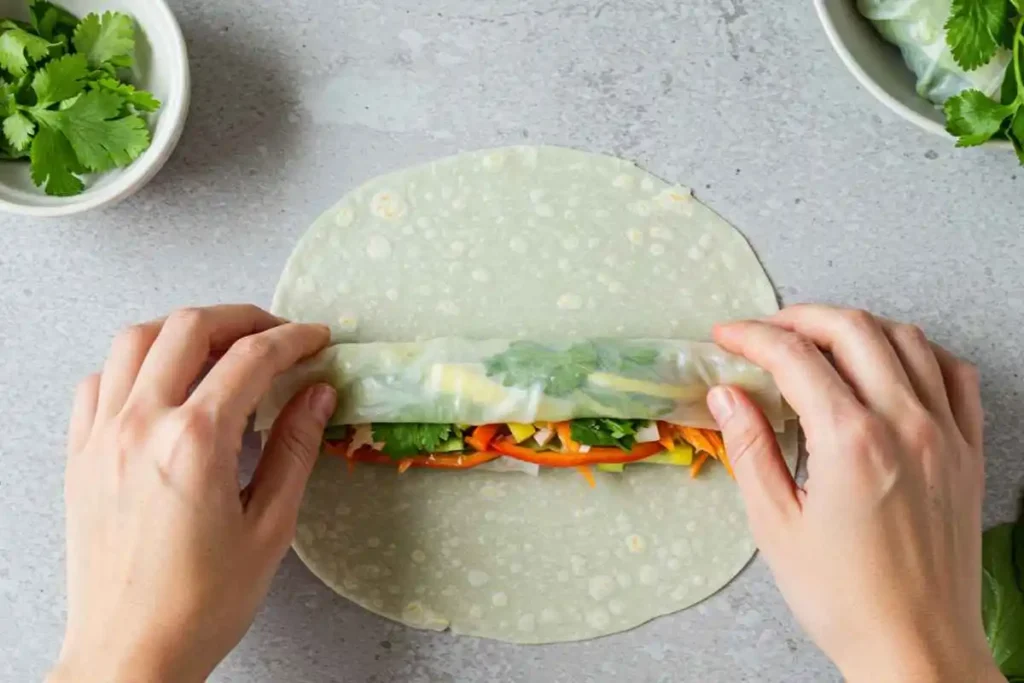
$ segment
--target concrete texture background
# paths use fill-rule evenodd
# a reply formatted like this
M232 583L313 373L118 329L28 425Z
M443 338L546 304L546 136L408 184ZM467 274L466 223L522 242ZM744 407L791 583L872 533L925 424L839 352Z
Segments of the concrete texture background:
M117 328L181 305L243 300L267 304L284 260L306 226L345 191L372 175L466 149L514 143L551 143L622 155L664 178L693 186L699 197L748 235L785 301L820 300L856 305L922 324L934 338L980 365L984 379L988 467L987 524L1009 519L1024 478L1021 368L1024 362L1022 171L1006 151L961 150L894 117L855 84L832 52L808 3L652 0L429 0L358 1L272 0L266 2L177 0L172 3L189 43L194 79L193 108L182 143L166 169L141 194L110 210L55 222L0 216L0 649L0 680L38 680L58 652L63 625L62 451L71 390L77 378L98 368ZM407 630L371 615L329 592L290 554L253 629L211 679L219 682L316 681L811 681L838 680L838 675L795 625L760 559L720 594L694 609L618 636L589 643L528 648Z

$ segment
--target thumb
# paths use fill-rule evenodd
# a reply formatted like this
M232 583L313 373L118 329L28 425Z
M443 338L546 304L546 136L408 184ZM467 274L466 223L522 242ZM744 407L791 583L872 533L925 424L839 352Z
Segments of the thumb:
M756 536L761 536L758 530L765 524L773 526L784 521L797 512L796 485L781 454L774 430L759 407L739 388L727 386L712 388L707 397L708 407L722 431L727 453L744 500L752 530Z
M247 512L264 521L276 537L280 531L284 545L290 542L303 493L319 453L325 427L335 409L337 401L336 391L330 385L320 384L308 388L292 398L275 421L250 485Z

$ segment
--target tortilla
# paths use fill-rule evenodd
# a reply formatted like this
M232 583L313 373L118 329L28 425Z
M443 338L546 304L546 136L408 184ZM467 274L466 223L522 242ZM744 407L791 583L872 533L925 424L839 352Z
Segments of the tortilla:
M707 339L715 321L768 315L778 309L771 284L743 236L683 188L667 184L621 159L552 147L515 147L467 153L377 178L351 192L313 224L292 254L275 294L273 312L290 319L330 324L335 342L407 341L456 336L477 339L601 337ZM363 466L350 473L339 459L320 458L301 509L294 549L313 572L334 590L372 611L412 626L528 644L577 640L618 632L691 605L716 592L743 568L754 552L738 490L721 466L707 466L696 481L682 468L639 466L620 474L599 473L595 490L573 471L543 470L539 477L483 472L394 471ZM794 427L781 439L791 463L796 456Z

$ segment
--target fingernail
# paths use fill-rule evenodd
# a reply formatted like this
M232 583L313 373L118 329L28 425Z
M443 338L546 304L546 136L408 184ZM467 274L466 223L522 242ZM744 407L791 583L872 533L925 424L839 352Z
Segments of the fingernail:
M707 402L709 409L720 427L729 419L733 412L735 405L735 400L731 390L726 387L713 387L707 396Z
M335 389L328 385L319 385L313 390L310 401L310 406L314 415L321 422L326 423L333 414L337 403L337 395Z

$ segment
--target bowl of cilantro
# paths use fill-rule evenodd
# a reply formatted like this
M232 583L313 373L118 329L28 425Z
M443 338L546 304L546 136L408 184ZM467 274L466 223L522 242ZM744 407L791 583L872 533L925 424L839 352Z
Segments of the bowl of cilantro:
M186 119L190 94L190 77L185 42L173 14L163 0L63 0L59 5L47 0L0 0L0 209L31 216L66 216L119 202L143 187L165 165L180 137Z
M846 67L870 93L894 112L927 131L954 138L958 147L989 145L1013 150L1024 165L1024 0L814 0L827 36Z

